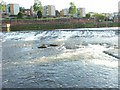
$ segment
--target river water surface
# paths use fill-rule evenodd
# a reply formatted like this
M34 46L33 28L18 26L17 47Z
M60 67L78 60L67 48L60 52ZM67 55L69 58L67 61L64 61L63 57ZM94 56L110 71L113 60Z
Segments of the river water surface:
M118 37L119 33L117 28L87 28L85 29L73 29L44 31L21 31L11 32L7 33L7 32L0 33L2 37L1 38L2 46L0 50L2 49L2 87L5 88L69 88L73 87L80 88L118 88L118 59L114 57L108 55L102 52L109 49L113 49L118 48ZM47 48L39 48L43 46L44 44Z

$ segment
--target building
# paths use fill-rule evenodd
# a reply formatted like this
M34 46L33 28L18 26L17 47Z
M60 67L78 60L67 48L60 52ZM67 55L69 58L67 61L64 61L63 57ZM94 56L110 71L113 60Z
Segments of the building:
M98 12L90 12L87 14L90 14L90 18L94 18L94 14Z
M113 13L114 17L114 22L118 22L118 17L119 13L117 12L115 12Z
M77 16L80 17L85 17L86 15L85 8L77 8Z
M118 11L120 14L120 0L118 3Z
M17 15L18 14L20 10L19 9L19 4L8 4L6 8L6 11L8 15Z
M55 6L51 5L46 5L48 6L44 6L42 12L42 16L45 17L55 17L56 16L55 9L56 11Z
M30 8L31 15L33 15L34 10L32 5Z
M69 9L67 8L63 9L60 11L60 16L67 17L65 16L69 16Z
M114 18L114 14L112 13L102 13L102 15L104 15L110 20L112 20Z
M34 4L35 3L39 4L40 2L40 0L34 0Z
M120 22L120 0L118 3L118 22Z
M31 16L32 14L31 9L26 9L25 8L24 13L26 16Z

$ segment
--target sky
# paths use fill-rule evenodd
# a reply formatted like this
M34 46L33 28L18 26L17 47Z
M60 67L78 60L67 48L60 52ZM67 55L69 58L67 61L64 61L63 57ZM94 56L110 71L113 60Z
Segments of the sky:
M118 12L118 3L120 0L39 0L41 1L43 6L48 5L55 5L57 11L58 9L59 11L65 8L69 8L70 5L69 4L70 2L74 2L77 7L77 8L82 7L86 9L86 13L91 12L105 13L109 13ZM12 3L16 3L23 7L27 8L26 9L30 8L30 6L34 4L34 0L2 0L5 1L7 4Z

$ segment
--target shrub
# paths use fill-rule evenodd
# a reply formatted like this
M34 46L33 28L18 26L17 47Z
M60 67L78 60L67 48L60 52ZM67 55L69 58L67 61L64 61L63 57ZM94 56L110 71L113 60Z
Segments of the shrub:
M43 12L39 11L37 13L38 18L42 18L42 13Z
M23 13L21 12L19 12L17 16L18 19L22 19L23 17Z

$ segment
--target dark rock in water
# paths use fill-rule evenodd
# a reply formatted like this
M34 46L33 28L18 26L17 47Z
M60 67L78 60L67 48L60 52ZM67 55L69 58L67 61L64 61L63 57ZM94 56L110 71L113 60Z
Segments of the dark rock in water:
M115 52L109 51L103 51L103 53L107 54L118 59L120 59L119 55L116 55Z
M59 36L53 36L55 37L51 37L53 38L57 38Z
M106 44L104 43L99 43L99 45L104 46Z
M116 45L114 45L114 49L120 49L120 47Z
M81 36L75 35L77 36L73 36L70 38L77 38Z
M17 38L13 38L10 40L20 40Z
M82 43L82 46L88 46L88 43Z
M49 44L49 46L52 46L55 47L60 45L54 44Z
M38 47L39 48L46 48L48 47L44 44Z
M74 45L75 46L71 45L66 45L65 48L68 49L75 49L80 48L78 46Z

